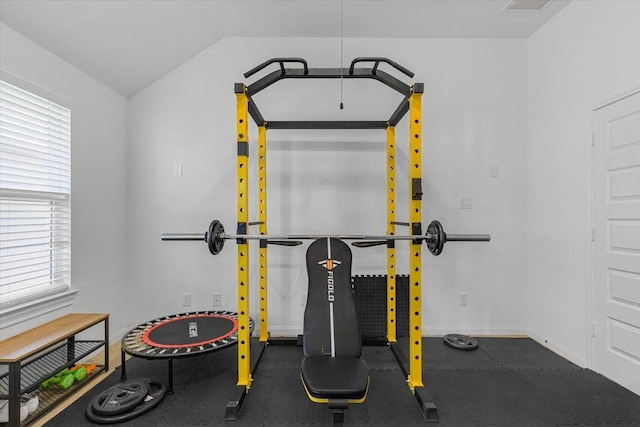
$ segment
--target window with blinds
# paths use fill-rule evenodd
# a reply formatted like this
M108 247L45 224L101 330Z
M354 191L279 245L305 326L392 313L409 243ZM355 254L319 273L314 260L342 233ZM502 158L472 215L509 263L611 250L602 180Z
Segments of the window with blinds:
M69 289L70 282L70 110L0 79L0 309Z

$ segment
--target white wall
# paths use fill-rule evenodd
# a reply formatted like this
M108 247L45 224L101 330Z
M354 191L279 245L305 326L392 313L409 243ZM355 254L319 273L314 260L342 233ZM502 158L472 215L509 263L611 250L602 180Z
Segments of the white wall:
M599 102L640 85L640 1L574 1L527 40L527 118L528 132L527 165L527 261L526 323L528 333L583 366L588 365L590 296L590 177L591 109Z
M417 73L414 81L424 82L424 224L439 218L450 232L491 232L491 244L450 244L438 259L425 254L424 332L503 333L526 332L578 363L587 365L589 310L589 151L591 107L602 100L640 84L640 2L574 1L528 40L346 40L345 60L358 56L388 56ZM132 325L156 316L182 311L180 294L193 293L193 309L212 309L212 293L223 293L223 307L235 310L235 249L232 241L215 259L198 243L161 243L159 234L168 231L203 232L212 217L221 219L231 233L235 228L235 100L231 89L242 73L268 57L301 55L316 67L339 67L339 40L225 38L132 98L128 117L126 100L0 22L1 69L69 100L73 111L73 286L81 291L72 306L0 331L3 338L69 311L110 311L114 335ZM271 233L384 233L384 136L377 132L273 132L269 133L269 221ZM374 82L345 81L345 111L339 112L339 82L280 82L255 98L267 119L385 119L399 102L398 95ZM305 288L304 247L270 249L269 275L271 331L299 333L301 321L300 295ZM406 219L406 119L398 128L398 220ZM354 249L354 274L384 274L384 249ZM473 209L457 210L457 196L471 195ZM469 293L469 307L456 305L459 292ZM172 177L175 163L184 163L184 177ZM499 165L500 178L489 178L490 165ZM252 150L251 164L255 173L255 154ZM256 218L255 188L252 219ZM407 271L400 262L398 273Z
M349 39L345 41L345 62L359 56L387 56L417 73L413 81L426 83L423 101L423 147L424 227L433 219L440 219L450 233L492 233L491 244L449 244L440 258L424 254L424 333L520 333L524 331L524 257L526 102L526 57L524 40L380 39ZM129 276L131 299L141 302L132 315L136 323L167 314L197 309L212 309L212 293L223 293L223 308L236 310L236 249L232 240L218 257L211 256L202 242L161 242L161 232L204 232L211 220L218 217L232 234L236 226L236 155L234 82L243 82L242 73L270 57L303 56L311 67L339 67L339 39L228 38L218 42L130 99L128 163L128 214ZM298 233L385 234L385 156L384 131L269 131L268 136L269 233ZM374 81L344 81L344 111L339 111L340 81L308 81L282 81L254 97L266 120L324 119L387 119L399 103L402 96ZM300 333L302 318L301 294L306 292L305 250L309 243L296 248L271 247L269 254L269 309L271 333ZM398 127L398 221L408 220L407 126L406 119ZM354 249L353 274L385 274L385 250L381 247L373 249ZM252 258L252 316L257 320L257 262ZM472 210L457 210L458 195L471 196ZM398 273L407 273L406 244L401 244ZM251 189L251 220L257 220L256 188ZM192 307L181 307L181 293L192 293ZM469 307L458 307L458 293L469 293ZM255 182L255 144L251 144L250 171ZM174 164L183 163L184 176L174 178ZM499 165L500 177L490 178L490 165ZM250 127L250 141L255 142L255 126Z
M0 22L0 65L2 70L67 100L72 111L72 169L71 173L72 199L72 287L80 291L70 306L49 312L25 322L1 329L0 334L5 338L69 312L111 312L111 335L117 339L128 322L127 317L133 303L127 298L126 253L126 149L127 100Z

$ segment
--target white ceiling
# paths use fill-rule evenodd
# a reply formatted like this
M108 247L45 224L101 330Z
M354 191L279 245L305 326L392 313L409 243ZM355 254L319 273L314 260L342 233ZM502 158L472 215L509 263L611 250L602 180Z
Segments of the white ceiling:
M131 96L223 37L235 36L290 37L339 37L341 32L341 0L243 0L223 1L201 0L80 0L74 1L52 0L0 0L0 20L7 25L126 97ZM344 0L344 37L400 38L527 38L567 4L571 0L554 0L539 12L503 12L508 0Z

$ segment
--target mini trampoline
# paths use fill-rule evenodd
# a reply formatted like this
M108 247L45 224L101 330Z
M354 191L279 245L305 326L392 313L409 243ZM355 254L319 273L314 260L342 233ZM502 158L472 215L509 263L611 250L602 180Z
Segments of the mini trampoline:
M122 368L121 379L126 379L126 359L125 354L146 359L168 359L168 393L173 393L173 359L177 358L197 356L214 351L227 348L237 343L238 337L238 313L227 311L198 311L165 316L140 324L125 334L121 342L121 354ZM251 334L254 327L254 323L251 318L249 324Z

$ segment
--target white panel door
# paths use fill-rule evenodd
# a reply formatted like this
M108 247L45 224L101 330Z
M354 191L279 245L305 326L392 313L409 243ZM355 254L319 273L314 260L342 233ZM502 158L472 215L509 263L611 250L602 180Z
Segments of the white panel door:
M613 380L640 395L640 91L594 111L594 220L595 236L593 248L593 318L595 323L594 350L594 370Z

